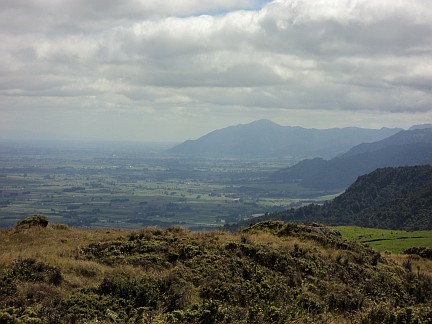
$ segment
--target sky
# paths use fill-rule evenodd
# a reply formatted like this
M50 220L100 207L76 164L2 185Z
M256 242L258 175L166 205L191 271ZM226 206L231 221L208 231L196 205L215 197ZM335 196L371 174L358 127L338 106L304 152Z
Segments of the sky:
M407 128L413 124L432 123L432 4L430 0L190 0L0 0L0 139L59 139L161 141L178 142L199 137L213 130L266 118L281 125L323 128L355 126L369 128L394 127Z

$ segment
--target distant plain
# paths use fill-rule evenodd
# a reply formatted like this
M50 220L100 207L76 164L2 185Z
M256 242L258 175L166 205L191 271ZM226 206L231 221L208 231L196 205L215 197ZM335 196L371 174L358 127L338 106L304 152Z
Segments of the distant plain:
M168 144L110 143L8 143L2 142L0 148L0 227L12 226L19 220L31 214L42 214L48 216L50 221L77 226L100 228L112 227L130 229L151 225L165 226L180 225L194 229L211 229L266 213L304 205L311 202L319 202L334 197L338 192L316 191L304 188L294 183L283 183L268 180L268 176L278 169L292 165L298 161L292 158L245 159L225 158L187 158L164 154Z

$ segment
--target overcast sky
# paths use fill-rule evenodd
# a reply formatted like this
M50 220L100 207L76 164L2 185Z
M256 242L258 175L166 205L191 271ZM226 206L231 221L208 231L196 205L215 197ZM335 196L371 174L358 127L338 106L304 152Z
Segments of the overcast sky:
M153 141L180 141L197 138L215 129L265 118L283 125L323 128L353 126L374 128L387 127L408 127L415 123L432 123L432 2L428 0L286 0L267 1L241 0L0 0L0 139L52 138L105 139Z

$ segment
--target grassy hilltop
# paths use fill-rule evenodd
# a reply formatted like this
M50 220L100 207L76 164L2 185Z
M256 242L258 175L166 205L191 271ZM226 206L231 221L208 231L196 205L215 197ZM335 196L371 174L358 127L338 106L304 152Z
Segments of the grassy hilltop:
M72 323L91 322L124 323L313 323L427 323L432 321L432 261L416 256L381 254L361 244L341 238L338 231L321 225L298 225L272 221L256 224L236 233L220 232L194 232L175 227L162 230L150 227L135 231L78 229L59 224L23 223L0 232L0 323L32 322L37 323Z

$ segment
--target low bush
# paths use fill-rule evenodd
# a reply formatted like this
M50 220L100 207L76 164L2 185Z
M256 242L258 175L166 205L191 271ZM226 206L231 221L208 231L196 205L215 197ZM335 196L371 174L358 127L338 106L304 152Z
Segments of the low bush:
M417 255L424 258L428 259L432 259L432 248L420 247L410 247L412 248L405 249L403 252L403 253L413 255Z
M10 274L11 277L18 279L22 281L37 282L44 282L50 284L59 285L63 279L60 270L56 267L48 265L35 259L29 258L16 260L12 266Z
M32 215L20 221L16 224L16 229L21 229L35 227L47 227L48 225L48 219L46 216L38 215Z

